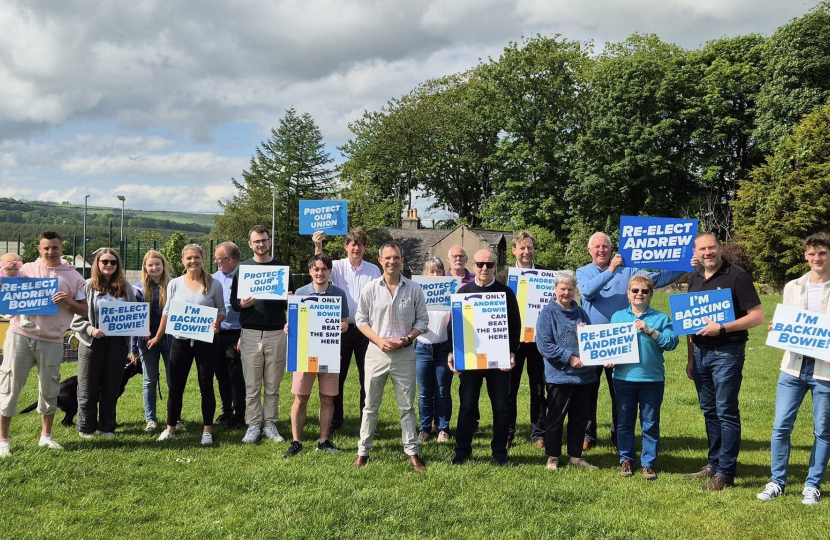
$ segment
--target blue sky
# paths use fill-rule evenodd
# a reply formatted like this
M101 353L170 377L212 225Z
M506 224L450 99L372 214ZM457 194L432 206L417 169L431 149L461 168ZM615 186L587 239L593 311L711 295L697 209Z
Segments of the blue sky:
M489 56L496 58L507 42L538 33L594 42L598 52L604 42L621 40L635 32L656 33L663 39L691 49L710 39L754 32L768 35L791 19L808 11L816 2L769 0L512 0L396 1L314 0L273 2L237 0L103 2L67 0L6 1L0 4L0 196L82 203L85 194L90 194L90 204L118 206L117 193L127 196L127 208L205 212L218 211L217 201L235 193L230 180L246 168L254 150L289 107L311 114L321 129L329 151L338 163L342 159L335 148L349 138L348 123L410 90L423 80L468 69ZM417 203L424 218L427 200Z

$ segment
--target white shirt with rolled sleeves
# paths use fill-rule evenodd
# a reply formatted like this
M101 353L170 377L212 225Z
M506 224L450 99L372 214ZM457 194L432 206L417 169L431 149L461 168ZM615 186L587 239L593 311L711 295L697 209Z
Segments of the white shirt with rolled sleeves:
M421 287L416 283L402 276L393 296L382 276L369 282L363 289L360 295L355 316L355 324L359 327L367 325L379 336L386 339L406 336L413 328L418 330L422 334L428 331L429 318L424 295Z
M362 292L367 284L381 276L380 269L375 265L366 261L362 261L361 265L355 269L347 258L333 261L330 280L337 287L345 291L349 312L348 321L354 324L357 307Z

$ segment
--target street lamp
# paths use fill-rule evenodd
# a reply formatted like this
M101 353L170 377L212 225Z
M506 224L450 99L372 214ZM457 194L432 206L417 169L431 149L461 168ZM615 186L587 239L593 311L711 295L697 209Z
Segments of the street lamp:
M87 258L86 247L87 240L86 231L86 226L87 208L89 195L85 195L84 205L83 224L83 251L82 274L86 278L86 256Z
M271 189L272 187L272 218L271 241L271 257L273 260L274 254L274 246L275 224L275 204L276 184L272 182ZM280 167L279 173L282 174L285 172L285 167L284 165Z
M124 214L125 196L121 195L117 195L117 199L121 201L122 202L121 223L120 240L123 247L124 237L123 233L124 231Z

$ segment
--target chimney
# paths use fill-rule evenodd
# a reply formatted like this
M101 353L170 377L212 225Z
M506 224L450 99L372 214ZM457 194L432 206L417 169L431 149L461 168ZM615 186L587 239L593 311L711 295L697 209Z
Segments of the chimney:
M406 217L402 219L401 227L404 229L416 230L421 228L420 224L420 220L417 215L417 209L410 208L406 210Z

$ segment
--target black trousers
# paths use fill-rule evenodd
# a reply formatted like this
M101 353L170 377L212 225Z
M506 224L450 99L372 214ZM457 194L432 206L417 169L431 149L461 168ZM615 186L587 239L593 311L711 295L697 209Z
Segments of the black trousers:
M559 457L561 454L563 427L566 415L568 418L567 441L567 452L570 457L579 458L582 454L583 440L589 418L589 411L590 385L570 385L548 384L547 389L548 396L547 405L547 414L545 428L545 453L551 457Z
M80 433L93 434L96 430L113 433L116 427L116 408L128 353L128 338L116 336L93 339L91 348L81 343L79 347L78 362L78 415L77 428Z
M213 384L214 371L218 349L216 338L210 343L194 340L185 340L173 338L171 347L170 370L170 385L167 406L167 425L174 426L181 415L184 391L192 363L195 359L201 396L201 409L204 426L212 426L216 405Z
M495 369L483 369L462 371L459 392L459 412L456 431L456 455L463 457L469 456L472 451L471 443L478 423L479 413L478 404L483 381L487 380L487 389L493 412L493 437L491 443L491 450L494 457L499 458L508 456L506 447L508 438L509 420L508 398L510 385L510 373Z
M531 432L530 437L531 441L543 439L545 430L546 413L544 361L535 343L521 343L515 355L515 366L510 372L510 391L508 400L510 417L509 440L513 440L516 432L518 410L517 409L517 399L520 388L523 368L526 364L530 391L530 414Z
M611 441L616 447L617 441L617 433L618 415L615 390L612 377L613 369L604 368L603 366L596 367L597 376L596 381L590 385L589 422L588 426L585 432L584 438L593 441L598 441L597 428L597 410L599 390L602 380L602 372L605 371L605 377L611 399L612 407Z
M343 392L352 357L354 355L359 377L360 389L360 406L357 416L359 425L365 403L365 385L364 380L365 368L364 368L366 352L370 341L360 332L354 324L349 324L347 331L341 335L341 364L339 378L339 390L338 395L334 397L334 411L332 425L336 428L343 426L344 416L344 401Z
M246 408L245 397L245 383L242 370L240 354L237 349L237 344L242 330L223 330L217 333L218 348L215 376L217 381L221 404L222 412L226 417L237 417L244 420Z

